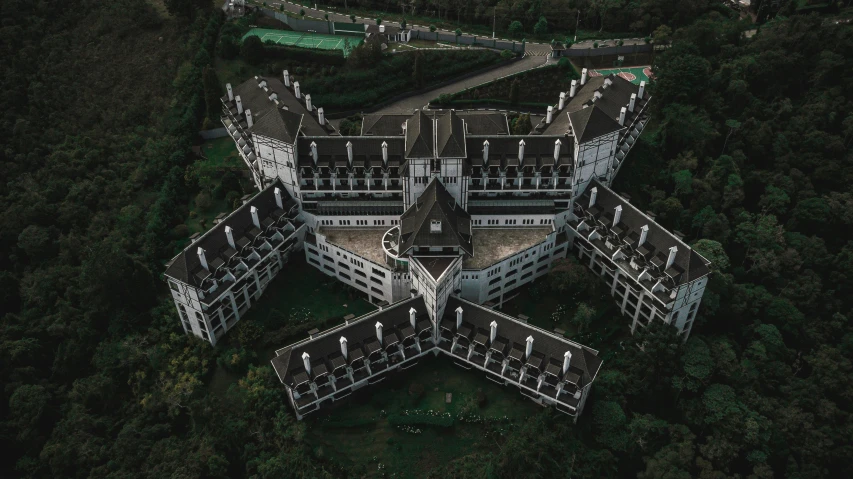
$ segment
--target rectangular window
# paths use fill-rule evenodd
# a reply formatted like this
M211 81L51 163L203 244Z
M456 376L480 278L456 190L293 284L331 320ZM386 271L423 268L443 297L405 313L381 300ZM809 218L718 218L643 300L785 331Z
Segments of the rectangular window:
M308 252L314 255L319 255L319 253L317 251L310 247L307 247Z
M338 266L346 270L348 270L350 269L348 265L342 262L337 262Z
M317 260L313 258L309 258L309 262L313 263L314 264L319 267L320 265L320 264Z
M382 281L374 277L370 277L370 280L374 283L381 285L382 285Z
M489 282L489 285L493 285L501 281L501 279L502 278L498 277Z
M498 287L491 290L486 294L489 296L491 296L496 293L500 291L500 289L502 288Z
M355 282L357 284L362 287L367 288L367 284L364 282L360 280L356 279Z
M349 280L352 278L347 274L342 272L338 272L339 276L345 279Z
M543 265L539 267L538 267L536 271L537 273L542 271L547 270L548 266L549 265Z
M385 273L380 270L376 269L377 268L372 268L372 273L380 277L385 278Z
M360 270L356 269L352 271L362 277L366 278L366 274Z
M371 287L371 291L372 291L378 294L384 294L383 291L375 287Z
M521 276L521 280L523 280L531 276L532 276L533 272L531 271L532 272L528 272Z

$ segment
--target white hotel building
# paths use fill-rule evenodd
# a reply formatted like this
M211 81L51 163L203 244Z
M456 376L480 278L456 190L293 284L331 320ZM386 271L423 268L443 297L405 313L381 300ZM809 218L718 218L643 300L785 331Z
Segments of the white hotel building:
M608 188L647 121L648 91L616 76L588 77L586 70L547 112L547 117L528 135L511 135L506 115L486 112L431 110L402 114L365 115L360 136L342 137L286 70L282 80L257 76L232 89L228 84L221 117L261 192L188 247L171 262L166 272L185 330L214 344L256 300L293 251L302 250L311 265L360 291L380 310L281 350L273 362L299 417L380 377L386 370L404 368L426 353L446 353L466 366L486 370L498 383L513 384L540 403L553 404L573 416L581 412L588 387L600 367L597 352L494 311L517 293L520 287L547 273L552 262L572 252L606 280L632 330L657 318L677 327L687 339L709 273L707 260Z

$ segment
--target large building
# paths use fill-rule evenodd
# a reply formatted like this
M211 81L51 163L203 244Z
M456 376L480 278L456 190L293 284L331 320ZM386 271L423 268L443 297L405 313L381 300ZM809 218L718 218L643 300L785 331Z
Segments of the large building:
M656 318L675 326L687 338L709 273L708 261L608 187L647 122L648 91L617 76L589 77L585 69L529 135L511 135L507 116L489 111L420 110L410 113L365 115L359 136L341 136L286 70L281 80L258 76L234 88L227 84L222 120L261 192L174 258L166 271L185 330L214 344L262 292L293 251L303 249L307 262L361 292L381 310L278 351L274 364L299 416L380 378L385 372L404 368L428 353L447 354L467 367L481 368L503 384L513 384L535 399L577 416L582 410L586 392L600 365L596 352L492 310L515 296L520 288L547 273L552 262L573 253L606 280L632 331Z

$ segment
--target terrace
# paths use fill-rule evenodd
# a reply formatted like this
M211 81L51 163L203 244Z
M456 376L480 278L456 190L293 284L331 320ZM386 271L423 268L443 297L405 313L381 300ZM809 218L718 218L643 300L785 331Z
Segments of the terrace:
M481 270L499 262L508 257L525 250L545 241L547 237L554 229L550 227L516 228L472 228L472 239L474 251L474 256L465 259L463 268L467 270Z

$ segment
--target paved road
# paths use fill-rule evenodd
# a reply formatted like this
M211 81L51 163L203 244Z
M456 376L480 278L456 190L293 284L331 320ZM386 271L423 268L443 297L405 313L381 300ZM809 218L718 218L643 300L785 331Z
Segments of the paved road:
M421 94L403 99L388 105L378 111L382 113L407 112L424 107L427 103L440 95L453 93L512 74L544 66L547 59L540 56L528 56L509 65L441 87L429 91Z

